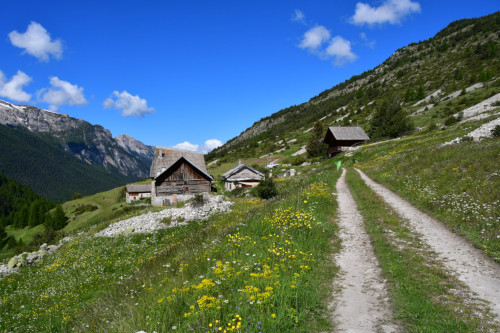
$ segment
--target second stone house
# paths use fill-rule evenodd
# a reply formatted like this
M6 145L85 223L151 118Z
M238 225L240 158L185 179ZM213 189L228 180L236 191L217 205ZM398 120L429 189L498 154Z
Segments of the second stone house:
M261 180L265 178L265 175L261 172L245 164L239 164L221 176L225 183L225 190L230 191L238 187L248 188L257 186Z

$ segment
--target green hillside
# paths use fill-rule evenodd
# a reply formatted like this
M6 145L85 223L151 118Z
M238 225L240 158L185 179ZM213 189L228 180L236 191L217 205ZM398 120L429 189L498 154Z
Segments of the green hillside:
M113 238L95 235L112 223L134 216L149 222L148 213L162 208L125 203L123 186L63 203L69 223L63 230L69 240L57 252L32 265L20 267L19 272L0 279L0 331L75 332L331 332L340 329L333 309L344 306L338 298L340 291L358 283L346 278L345 265L360 266L360 276L375 274L377 278L360 286L360 293L379 295L372 307L387 303L390 312L377 325L380 332L393 323L401 332L500 332L499 308L483 294L498 294L499 278L486 269L487 282L460 278L500 264L500 75L499 50L500 12L483 18L455 21L433 38L401 48L383 64L322 93L303 104L282 110L254 124L251 128L206 156L208 172L217 177L240 161L260 167L276 159L282 166L272 169L277 196L264 201L248 191L226 193L219 178L217 194L234 203L230 211L178 225L164 219L169 228L149 233L122 233ZM401 214L364 182L356 170L361 170L438 221L439 228L428 228L429 234L459 236L461 246L452 246L452 252L464 248L480 263L474 266L447 258ZM374 139L327 160L326 156L309 157L307 153L296 154L312 138L312 127L319 121L325 126L360 124ZM44 154L59 162L66 160L41 139L23 131L9 139L12 129L0 127L0 139L21 152L42 159ZM84 170L95 172L95 181L99 179L96 167L68 164L64 168L49 164L50 173L71 170L71 175L83 177ZM338 258L343 252L354 250L381 270L376 274L357 262ZM24 162L33 169L36 159L24 160L21 153L8 158L0 151L1 171L11 161L20 171ZM359 226L366 234L366 241L343 224L359 220ZM30 229L12 230L7 232L27 239L32 236ZM284 176L291 167L297 171L294 177ZM346 246L346 240L358 239L353 247ZM353 204L346 204L347 193L352 193ZM471 287L482 287L483 297ZM436 237L437 242L448 243L446 238ZM350 205L361 218L344 207ZM345 183L341 172L346 169ZM377 293L386 287L387 293Z
M284 109L260 120L241 134L207 155L207 162L215 160L236 162L238 158L250 158L270 154L282 160L306 143L310 133L306 132L316 121L321 120L326 125L359 125L374 138L372 118L385 101L400 105L406 114L411 114L423 107L429 106L430 112L422 112L412 118L414 127L426 127L432 124L441 125L452 115L498 92L499 82L487 83L500 73L500 42L498 38L500 27L500 11L488 16L476 19L466 19L454 22L430 39L409 45L398 50L382 64L373 69L352 77L344 82L322 92L305 103ZM446 95L465 89L477 83L486 83L486 89L465 94L457 98L441 101ZM416 102L435 92L441 88L440 98L434 98L414 107ZM287 149L279 153L274 153L286 146L276 143L282 140L287 141L298 139L291 144L292 152Z
M130 177L126 177L116 172L109 172L101 166L84 162L77 159L72 155L61 150L53 144L46 141L41 137L21 128L11 128L0 124L0 173L5 175L27 186L40 195L55 201L65 201L70 199L75 192L86 195L103 191L122 185L132 180Z

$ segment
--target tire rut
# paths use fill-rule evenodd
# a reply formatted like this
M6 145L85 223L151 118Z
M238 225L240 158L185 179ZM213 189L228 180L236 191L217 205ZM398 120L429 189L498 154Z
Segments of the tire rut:
M488 258L479 250L475 248L466 240L450 231L444 224L422 212L390 190L375 182L360 170L355 169L361 176L364 182L376 193L382 197L384 201L402 217L408 221L408 227L422 236L422 240L436 253L443 263L456 277L470 288L480 298L489 302L493 313L500 317L500 265Z
M339 290L333 294L335 300L330 306L334 309L332 319L337 324L336 328L341 332L399 332L398 326L388 321L393 317L388 303L387 289L383 280L377 258L374 253L369 237L364 228L363 219L359 212L345 179L346 170L344 170L336 185L339 215L340 236L342 243L340 253L335 256L336 263L341 267L341 279L338 283Z

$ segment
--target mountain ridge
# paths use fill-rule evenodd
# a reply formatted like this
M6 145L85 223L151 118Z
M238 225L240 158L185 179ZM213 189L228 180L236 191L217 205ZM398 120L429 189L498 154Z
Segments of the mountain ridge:
M66 114L62 114L27 105L16 105L0 100L0 124L15 127L23 127L33 133L41 134L65 151L70 153L77 158L88 163L98 163L108 170L115 169L124 176L131 177L143 178L148 176L150 164L153 158L154 147L145 145L141 142L128 136L126 139L121 136L113 138L111 132L100 125L93 125L84 120L73 118Z

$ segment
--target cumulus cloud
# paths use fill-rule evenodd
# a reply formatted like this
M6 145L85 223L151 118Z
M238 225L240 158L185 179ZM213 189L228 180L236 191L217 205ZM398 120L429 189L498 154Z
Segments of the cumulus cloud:
M412 13L419 13L421 9L419 2L414 2L410 0L387 0L378 7L372 7L368 4L360 2L357 3L354 15L350 19L351 23L358 25L362 25L366 24L370 25L387 23L394 24L398 24L406 16Z
M32 78L23 72L19 70L12 78L9 82L1 70L0 73L0 96L8 98L12 100L23 102L27 102L31 99L31 95L23 91L23 86L26 85L32 81Z
M357 57L351 50L351 42L345 39L340 36L336 36L331 39L328 47L326 49L326 54L335 58L334 63L337 66L341 66L347 63L347 62L351 62L357 59Z
M20 33L17 31L11 31L8 35L12 44L17 47L24 49L23 53L27 53L33 55L41 61L48 62L50 54L57 59L61 59L63 50L61 40L51 40L50 35L44 27L38 23L31 21L25 33Z
M69 83L68 81L61 80L57 77L50 77L50 83L52 87L42 89L37 93L40 100L49 104L49 109L52 111L57 111L57 109L63 105L69 105L71 106L76 105L80 106L87 105L88 103L83 94L83 87L78 87L78 85Z
M206 140L204 145L201 148L201 152L206 153L207 153L221 146L222 146L222 142L220 140L216 139L208 139L210 140Z
M221 141L217 139L208 139L210 140L206 140L203 146L200 146L196 144L193 144L187 141L178 144L174 146L173 147L173 148L190 151L201 153L205 154L222 145Z
M336 36L332 38L329 30L323 26L317 26L304 33L304 34L298 48L305 49L316 55L321 59L326 60L334 58L333 64L336 66L342 66L347 63L356 60L357 56L351 51L351 42L340 36ZM328 45L325 49L324 45Z
M321 45L329 40L331 35L329 31L325 27L320 25L313 28L305 32L300 43L298 47L302 49L306 49L312 52L316 52Z
M148 107L146 100L141 98L137 95L134 96L126 91L118 92L119 91L114 91L111 97L107 98L103 103L103 106L108 109L114 108L120 110L123 117L135 116L142 117L146 114L151 114L155 112L154 108Z
M293 13L291 19L293 22L297 22L305 25L305 16L301 10L295 9L294 15Z
M190 151L197 152L198 152L199 146L200 145L189 143L191 142L186 141L173 146L173 148Z

